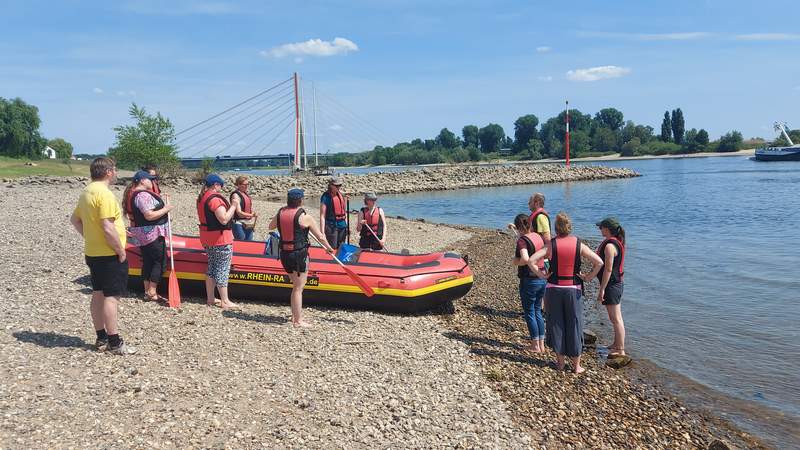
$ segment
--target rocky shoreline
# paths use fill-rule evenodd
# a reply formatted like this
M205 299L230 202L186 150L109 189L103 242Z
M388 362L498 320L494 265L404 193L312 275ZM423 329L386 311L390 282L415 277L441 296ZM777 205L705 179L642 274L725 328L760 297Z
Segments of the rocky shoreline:
M484 374L504 400L513 405L516 420L530 432L536 446L558 448L767 448L763 442L703 408L689 407L667 391L653 378L664 374L634 361L629 367L618 370L606 366L604 360L595 353L595 346L587 341L583 362L588 371L580 376L555 371L549 363L555 358L551 351L540 357L525 351L521 347L527 334L519 302L516 274L509 262L514 243L513 237L503 232L466 227L456 227L471 231L474 236L455 247L463 254L469 255L470 265L476 274L476 284L468 295L456 303L453 312L441 319L451 331L447 335L470 346L470 356L481 365ZM586 286L584 317L588 328L606 336L607 331L596 328L607 321L595 300L596 282Z
M425 168L400 172L378 172L359 175L343 174L344 190L349 193L361 194L367 192L374 192L378 194L390 194L513 185L551 183L570 181L584 181L619 178L628 178L640 175L629 169L587 165L572 166L569 170L564 165L553 164L532 165L459 165ZM250 179L250 191L252 195L267 198L281 198L290 187L300 187L317 196L326 190L328 177L317 177L307 174L293 176L284 175L266 176L248 175ZM34 185L86 183L87 177L37 177L0 180L5 185ZM182 176L164 179L165 186L181 191L194 189L199 183L190 176ZM238 174L229 172L222 174L229 187Z
M515 274L507 261L513 238L500 232L389 218L393 246L419 252L447 249L468 254L477 280L472 292L449 311L410 316L321 308L307 308L315 327L302 332L287 325L288 305L245 301L243 312L207 311L201 299L186 298L180 313L140 300L136 292L122 299L121 327L125 337L141 351L132 358L117 358L89 350L94 338L88 318L88 273L81 254L81 241L66 221L84 183L75 179L56 184L43 182L2 184L0 191L15 204L24 204L37 213L35 220L21 221L13 208L0 209L0 220L8 237L0 242L5 267L0 273L0 289L12 302L0 311L0 376L8 382L0 383L0 448L123 447L174 448L329 447L332 442L347 448L401 447L420 448L707 448L716 438L744 448L763 447L756 439L684 405L650 383L602 366L598 358L586 357L587 373L578 377L552 370L546 360L524 353L520 344L525 328L520 313ZM176 232L196 234L195 189L167 190L179 206L174 215ZM266 216L274 213L279 205L258 197L253 205ZM119 197L123 187L113 187Z

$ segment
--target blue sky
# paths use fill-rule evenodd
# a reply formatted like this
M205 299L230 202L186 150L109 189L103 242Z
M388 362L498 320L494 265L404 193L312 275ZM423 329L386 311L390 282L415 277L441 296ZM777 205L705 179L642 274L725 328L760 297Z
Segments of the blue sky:
M63 137L74 144L77 152L101 153L114 143L113 127L128 122L127 109L131 101L170 117L179 131L289 77L295 70L318 87L320 95L320 132L323 149L348 149L346 142L392 144L399 140L432 137L444 126L458 133L464 125L497 122L511 135L516 117L533 112L543 121L560 111L566 98L584 113L610 106L623 110L625 118L659 128L664 109L683 108L687 127L706 128L713 138L734 128L746 135L772 137L771 122L781 119L800 129L800 59L800 33L795 25L800 14L800 2L779 0L767 3L744 1L574 1L570 2L410 0L304 1L290 2L199 0L148 1L4 1L0 2L0 97L19 97L39 107L45 137ZM290 152L291 130L269 147L269 153ZM356 120L321 99L331 98L365 120Z

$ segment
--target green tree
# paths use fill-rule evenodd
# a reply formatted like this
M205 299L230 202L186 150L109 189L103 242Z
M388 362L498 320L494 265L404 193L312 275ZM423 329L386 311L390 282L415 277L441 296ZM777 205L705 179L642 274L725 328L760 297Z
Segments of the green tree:
M538 160L543 158L544 150L544 144L538 139L531 139L528 143L525 150L527 158L534 160Z
M591 138L587 130L578 130L574 132L570 131L570 157L578 157L580 154L592 151L591 142ZM562 151L562 158L565 157L565 147Z
M478 136L479 138L481 151L485 153L494 152L500 149L505 137L505 133L502 127L497 124L491 123L480 129Z
M665 111L664 115L664 119L662 121L660 138L662 142L668 142L672 141L672 124L669 111Z
M637 155L640 149L642 143L638 137L634 137L628 141L622 146L621 151L621 156L624 156L628 157Z
M699 152L707 150L709 143L709 137L708 132L704 129L700 129L694 139L697 146Z
M453 149L457 147L459 143L456 135L445 127L440 132L436 139L436 143L440 146L446 149Z
M721 137L718 144L717 151L722 152L732 152L740 150L743 142L742 134L738 131L735 130L725 134Z
M32 159L40 159L47 142L40 134L39 129L41 122L38 112L38 108L25 102L19 98L8 100L0 97L0 155L12 157L26 157Z
M478 147L474 146L475 145L471 145L467 147L466 148L466 149L469 155L469 160L472 161L479 161L482 159L482 155Z
M794 144L800 144L800 129L793 130L787 130L787 133ZM789 146L789 142L787 140L783 135L783 133L780 133L777 138L773 141L772 146Z
M61 159L68 159L72 157L73 152L73 148L72 144L61 138L54 138L47 142L47 145L55 150L58 158Z
M609 152L618 150L618 141L617 134L609 128L601 127L596 129L592 139L592 150L600 152Z
M519 117L514 123L514 143L513 148L515 154L528 149L528 143L533 139L539 138L538 137L537 127L539 123L539 119L533 113Z
M671 120L672 137L674 142L679 145L683 143L684 134L685 128L685 124L683 114L680 108L676 108L678 109L673 110Z
M654 130L652 126L637 125L632 121L628 120L625 124L621 131L621 141L626 143L630 141L635 137L639 139L640 144L646 143L654 139Z
M623 113L614 108L603 108L595 115L594 120L601 126L615 132L621 129L624 122L623 117Z
M136 121L136 125L123 125L113 128L117 132L115 146L108 151L109 156L115 159L119 167L130 169L135 169L145 164L155 164L163 171L167 172L178 165L178 158L175 145L175 131L171 121L160 114L153 115L147 114L146 110L133 103L129 109L129 116Z
M479 134L479 128L474 125L467 125L462 128L462 134L464 146L467 147L472 146L476 148L480 147Z

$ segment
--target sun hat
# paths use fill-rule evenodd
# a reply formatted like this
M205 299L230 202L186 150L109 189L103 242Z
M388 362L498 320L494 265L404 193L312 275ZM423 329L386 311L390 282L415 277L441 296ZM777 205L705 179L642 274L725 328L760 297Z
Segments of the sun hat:
M288 191L287 195L288 199L292 200L293 199L300 199L304 198L304 192L302 189L298 188L293 188Z
M343 184L341 178L336 176L334 176L329 180L329 184L332 185L340 186Z
M364 194L364 199L367 200L377 200L378 197L377 196L374 192L368 192Z
M133 181L138 183L144 179L148 179L152 180L158 178L155 176L150 174L148 171L140 170L135 173L133 177Z

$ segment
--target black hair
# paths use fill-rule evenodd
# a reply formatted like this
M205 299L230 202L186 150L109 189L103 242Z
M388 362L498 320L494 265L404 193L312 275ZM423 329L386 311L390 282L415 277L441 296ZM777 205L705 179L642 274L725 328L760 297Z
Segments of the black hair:
M514 220L514 224L517 229L522 233L529 232L530 230L530 220L528 215L524 214L518 214Z
M615 230L613 229L609 229L610 234L615 237L624 245L625 245L625 232L624 228L620 225Z
M303 198L301 197L297 198L287 197L287 205L289 208L293 208L298 207L301 205Z

